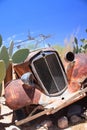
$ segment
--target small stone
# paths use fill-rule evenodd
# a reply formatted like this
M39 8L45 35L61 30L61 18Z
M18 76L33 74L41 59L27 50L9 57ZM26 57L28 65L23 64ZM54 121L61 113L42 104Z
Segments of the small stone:
M74 124L79 123L81 121L81 117L80 117L76 115L72 115L70 118L71 123Z
M47 129L53 125L51 120L46 120L42 122L40 123L42 124L37 125L36 129L37 127L37 130L43 130L41 129L45 130L49 130Z
M7 130L21 130L19 128L13 125L10 126L4 129Z
M62 129L65 128L69 127L68 126L68 118L65 116L64 116L58 119L58 127Z
M51 120L46 120L41 124L46 127L51 127L53 125Z
M85 109L83 113L81 115L83 118L87 120L87 109Z

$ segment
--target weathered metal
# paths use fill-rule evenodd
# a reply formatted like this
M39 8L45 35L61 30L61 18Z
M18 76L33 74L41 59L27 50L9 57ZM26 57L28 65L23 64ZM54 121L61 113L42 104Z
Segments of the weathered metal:
M79 53L81 54L76 54L75 56L75 60L73 62L69 63L65 63L66 73L69 80L69 84L68 87L71 92L75 92L84 87L85 87L85 83L87 83L87 54L83 53Z
M39 98L40 100L41 92L37 89L34 87L36 86L31 87L33 86L29 86L23 83L24 82L20 79L16 79L18 80L14 80L12 81L6 86L5 91L6 104L12 109L15 110L31 104L38 104Z
M6 102L9 107L14 110L27 106L35 104L33 105L39 105L43 107L43 111L32 116L30 116L23 120L16 123L16 125L20 125L27 122L32 120L36 118L45 114L53 114L58 111L67 106L79 100L80 100L86 96L87 88L87 54L80 54L74 55L74 54L70 52L67 56L63 64L62 63L61 59L58 54L58 56L56 62L55 62L51 58L53 57L51 56L50 58L54 63L53 62L52 66L49 65L44 57L45 55L47 56L53 54L53 56L55 52L58 53L52 48L45 48L47 49L43 49L35 51L30 53L24 63L20 64L14 65L14 71L16 75L16 79L11 81L7 84L6 85L5 92ZM43 90L45 86L41 86L41 76L45 77L42 75L40 73L40 69L37 69L34 66L33 68L34 64L32 64L33 60L30 59L35 59L34 61L35 61L42 58L44 61L45 59L46 64L45 64L51 75L53 79L52 80L54 81L56 77L55 76L56 72L55 69L53 69L53 65L54 67L56 63L62 66L59 68L63 71L60 72L62 73L59 78L62 76L66 77L63 79L67 79L67 87L65 84L65 90L63 86L64 91L61 92L63 93L57 94L53 93L53 95L45 92L48 92ZM33 78L32 81L33 81L33 85L31 82L30 84L31 79L28 79L27 75L28 73L29 78ZM32 72L33 76L34 77L29 76ZM38 72L36 75L37 70L39 70L39 75ZM41 71L44 71L44 68L42 68ZM27 77L27 79L24 77L23 76L23 75ZM38 73L39 78L38 79L37 75ZM40 55L38 58L37 55ZM41 62L39 62L40 64L41 66ZM60 87L59 85L59 89L60 91ZM44 52L46 53L41 53ZM52 53L47 53L50 52ZM52 63L51 61L50 64ZM22 79L21 77L22 75Z

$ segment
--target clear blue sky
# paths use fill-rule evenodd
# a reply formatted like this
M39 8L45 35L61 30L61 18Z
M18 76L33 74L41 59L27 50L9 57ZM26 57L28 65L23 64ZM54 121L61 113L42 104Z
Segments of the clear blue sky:
M53 40L50 42L63 44L65 38L68 37L72 34L78 35L76 36L82 38L86 36L87 36L87 33L85 36L85 30L87 27L87 0L0 0L0 33L3 37L3 41L8 44L11 39L15 41L18 40L22 40L27 39L28 33L29 30L32 36L35 36L42 33L43 34L45 35L52 34L51 40Z

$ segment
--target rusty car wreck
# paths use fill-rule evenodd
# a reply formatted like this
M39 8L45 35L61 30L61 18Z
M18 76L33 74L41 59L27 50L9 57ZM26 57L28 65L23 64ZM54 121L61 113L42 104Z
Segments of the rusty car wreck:
M42 48L44 49L40 49L30 52L28 56L24 62L20 64L14 64L13 66L15 77L16 78L10 81L10 82L6 84L5 89L5 93L6 103L11 109L16 110L20 109L24 107L28 107L28 108L34 105L34 107L29 115L24 119L20 120L16 122L16 125L20 125L35 119L41 116L46 114L47 115L53 114L73 103L80 100L85 97L86 97L87 87L87 54L73 54L72 52L68 52L65 56L64 59L64 63L62 63L62 61L58 53L55 49L51 48ZM34 112L38 109L42 110L36 113Z

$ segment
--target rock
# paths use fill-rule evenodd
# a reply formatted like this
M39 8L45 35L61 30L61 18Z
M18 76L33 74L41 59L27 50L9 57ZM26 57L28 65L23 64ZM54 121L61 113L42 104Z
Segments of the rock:
M53 126L53 124L51 120L46 120L40 123L42 124L38 125L37 124L36 130L48 130L49 127Z
M74 124L81 122L81 120L82 120L80 116L74 115L73 114L70 118L71 123Z
M64 116L58 119L58 127L62 129L65 128L69 127L68 126L68 118L65 116Z
M10 126L4 129L7 130L22 130L17 127L13 125Z
M81 115L81 117L82 117L87 120L87 109L85 109Z

